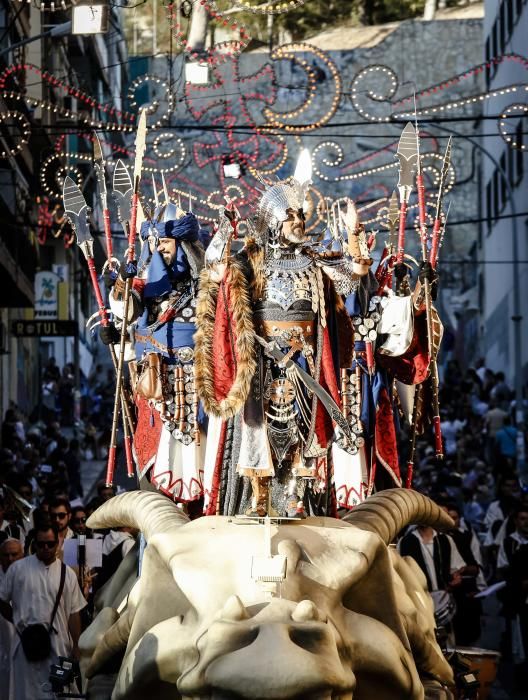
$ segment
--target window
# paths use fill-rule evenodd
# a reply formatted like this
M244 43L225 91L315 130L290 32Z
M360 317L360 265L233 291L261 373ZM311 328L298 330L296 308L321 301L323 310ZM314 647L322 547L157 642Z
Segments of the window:
M486 207L487 225L488 229L487 231L487 235L490 235L495 217L494 204L494 181L493 176L486 185Z
M495 170L492 177L493 187L492 213L492 218L494 221L497 217L500 208L500 192L498 178L499 178L499 174L497 170Z
M497 22L495 22L492 28L491 36L492 46L492 58L497 56L498 54L498 42L497 44L498 37L498 33Z
M500 211L503 210L509 197L505 179L499 171L498 174L500 181ZM506 173L506 154L504 151L500 158L500 164L502 171Z
M508 179L510 183L514 184L515 157L515 151L511 147L507 147L506 151L507 157L507 171L506 169Z
M518 186L523 179L524 171L524 154L521 147L523 144L523 124L524 120L520 118L515 131L515 138L517 146L514 152L515 156L515 175L513 181L514 186Z
M491 56L491 39L490 35L486 38L485 47L485 62L489 63ZM485 74L486 86L489 90L490 76L490 67L486 64L485 70Z
M506 6L506 22L507 36L509 40L513 31L514 21L514 13L513 0L506 0L505 4Z
M521 16L523 8L523 0L511 0L512 4L515 2L515 21L516 23Z
M505 10L505 4L504 0L501 4L500 10L498 18L498 28L499 40L500 54L504 53L505 46L506 42L506 33Z

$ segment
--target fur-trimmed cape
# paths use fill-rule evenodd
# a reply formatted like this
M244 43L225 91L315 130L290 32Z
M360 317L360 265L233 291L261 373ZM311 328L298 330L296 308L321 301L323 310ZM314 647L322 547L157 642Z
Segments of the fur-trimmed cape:
M257 352L250 290L244 268L240 261L233 259L221 283L212 280L210 269L204 269L201 274L196 313L195 354L195 382L197 393L207 413L225 419L232 417L241 410L249 395L252 380L257 367Z

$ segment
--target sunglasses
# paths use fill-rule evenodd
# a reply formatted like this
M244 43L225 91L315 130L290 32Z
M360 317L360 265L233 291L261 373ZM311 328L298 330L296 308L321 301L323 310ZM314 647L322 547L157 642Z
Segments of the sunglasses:
M51 541L40 541L36 540L35 545L39 548L53 549L57 544L57 540Z
M50 517L52 518L56 518L62 520L66 518L68 514L69 513L63 512L59 512L55 513L50 513Z
M82 517L80 518L74 518L73 522L76 523L86 523L87 518L86 517Z

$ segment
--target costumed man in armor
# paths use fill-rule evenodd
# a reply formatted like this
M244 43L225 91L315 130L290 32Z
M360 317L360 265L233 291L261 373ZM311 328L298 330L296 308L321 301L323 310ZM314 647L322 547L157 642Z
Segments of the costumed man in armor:
M197 391L210 418L204 480L206 513L294 516L306 513L336 515L336 504L333 486L330 447L336 422L350 432L340 410L339 385L340 370L351 364L352 326L340 295L348 296L369 269L343 257L330 266L317 255L306 234L304 209L306 194L310 182L311 164L309 152L302 152L294 177L266 188L258 206L254 234L246 239L244 249L237 255L229 255L230 215L227 211L206 253L206 268L201 276L195 341Z
M137 408L137 426L134 436L134 450L140 478L148 474L151 483L168 496L180 502L191 502L203 497L203 454L205 447L205 437L201 427L198 400L195 388L194 342L197 283L203 264L204 251L199 236L200 225L192 212L185 213L171 202L156 209L152 218L142 224L140 233L143 241L137 276L134 280L128 321L129 333L135 352L128 365ZM122 265L108 297L115 318L122 320L126 265ZM119 334L112 324L101 330L101 339L108 344L117 342Z
M339 433L333 447L334 476L338 506L349 509L361 502L373 491L402 485L398 450L399 412L400 407L411 424L415 385L424 381L427 377L428 363L426 330L423 326L424 304L422 279L436 281L436 275L428 265L422 267L416 288L411 292L407 265L396 265L396 294L392 290L393 259L386 249L383 254L381 263L375 274L371 271L372 260L364 228L359 222L353 202L349 201L346 216L342 217L348 232L349 253L368 270L359 283L345 299L345 304L352 321L354 333L354 349L351 367L341 370L341 395L344 413L355 439L351 440Z

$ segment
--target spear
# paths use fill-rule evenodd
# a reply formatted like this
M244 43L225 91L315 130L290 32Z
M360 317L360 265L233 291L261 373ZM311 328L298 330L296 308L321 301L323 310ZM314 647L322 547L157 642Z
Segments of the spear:
M106 183L104 160L101 145L97 133L94 131L93 152L95 169L103 215L105 237L107 253L107 261L110 269L114 269L113 249L110 216L110 212L108 206L108 201Z
M440 182L437 199L430 254L429 262L434 269L436 268L442 223L442 206L445 189L451 158L452 137L450 135L447 145L442 166Z
M120 211L121 220L126 221L123 215L123 210L126 206L125 202L130 190L131 198L130 216L128 231L128 245L125 262L127 275L125 285L122 323L116 377L117 388L114 403L110 443L108 457L106 483L112 486L115 467L115 461L117 445L117 433L119 409L119 387L122 383L125 351L128 325L129 307L133 277L135 273L135 248L137 233L137 219L139 199L139 184L141 177L142 163L146 145L146 111L142 110L138 123L136 138L136 154L134 170L133 188L128 188L128 172L123 165L118 172L117 164L114 174L114 190L121 194L121 200L123 207ZM126 187L125 193L121 191Z
M113 256L113 248L110 215L107 192L104 160L101 145L97 133L94 131L94 165L98 186L99 196L103 212L103 216L107 256L107 265L110 270L114 270L116 265L117 261ZM132 443L133 423L128 399L123 385L121 385L121 404L122 415L127 417L123 419L124 441L128 476L134 478L134 472L132 454ZM111 343L109 347L114 368L117 374L117 360L114 347Z
M415 129L411 122L408 122L401 135L396 156L399 161L399 176L398 187L400 203L399 222L399 230L397 242L397 264L403 263L405 246L405 232L407 211L408 203L413 187L414 174L417 166L418 155Z
M86 260L97 304L102 327L106 327L110 324L99 285L94 261L93 238L90 233L87 219L88 215L88 207L81 190L68 175L64 180L63 191L63 197L65 212L77 237L77 242ZM119 394L122 410L125 435L128 431L128 423L125 406L125 397L121 387ZM129 475L134 476L132 455L131 449L126 451ZM110 345L110 350L114 366L118 366L114 348Z

